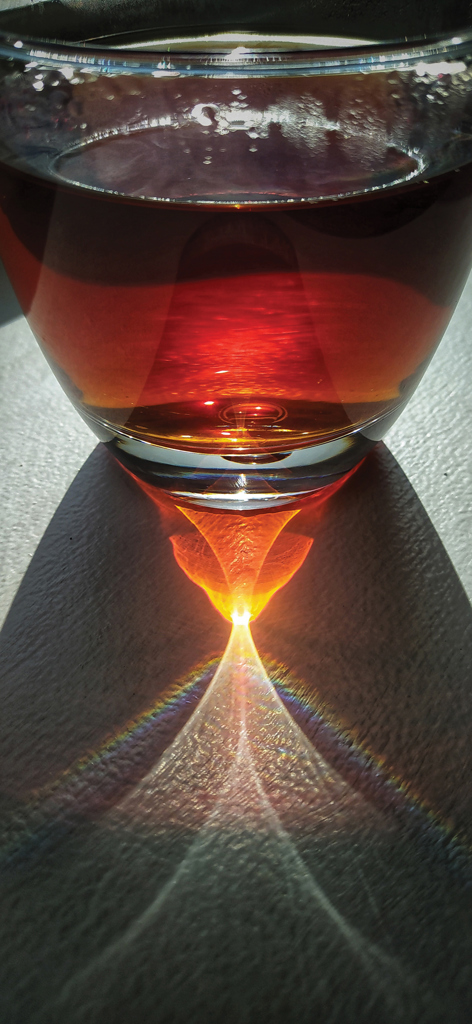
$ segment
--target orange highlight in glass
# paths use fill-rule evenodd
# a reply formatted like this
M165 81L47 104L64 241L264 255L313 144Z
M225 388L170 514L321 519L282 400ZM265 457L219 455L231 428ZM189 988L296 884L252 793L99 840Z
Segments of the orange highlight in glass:
M287 583L303 563L312 545L312 538L291 533L281 534L285 527L300 510L284 511L245 516L232 513L210 512L180 507L180 511L197 527L198 533L174 535L170 538L177 563L192 581L203 588L213 604L224 618L236 624L246 624L260 614L274 593Z

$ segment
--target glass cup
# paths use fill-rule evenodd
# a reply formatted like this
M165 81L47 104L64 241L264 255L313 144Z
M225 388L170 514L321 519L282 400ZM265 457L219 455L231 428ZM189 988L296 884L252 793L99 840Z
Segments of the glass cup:
M56 1L9 9L0 2L0 251L26 317L58 379L82 417L128 470L178 499L212 507L248 509L287 503L339 482L353 470L398 416L420 379L448 323L470 267L472 219L472 32L468 28L466 3L410 4L407 11L379 11L378 3L352 3L336 13L331 2L309 10L301 3L278 9L260 4L220 4L217 25L205 4L161 5L157 19L150 4Z

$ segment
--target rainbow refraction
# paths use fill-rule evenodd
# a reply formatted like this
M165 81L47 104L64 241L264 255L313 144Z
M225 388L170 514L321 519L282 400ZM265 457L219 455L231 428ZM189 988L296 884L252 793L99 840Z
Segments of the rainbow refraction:
M38 1024L67 1020L74 1024L102 1024L102 1020L133 1020L137 990L143 983L153 1006L148 1022L207 1020L217 1004L216 1021L225 1021L225 1003L242 1008L241 1016L229 1020L282 1019L266 1015L271 999L284 1006L284 991L304 1009L301 1017L288 1016L289 1022L318 1020L401 1023L423 1019L428 1003L421 984L421 965L410 965L403 949L390 944L383 906L385 887L400 883L405 861L392 867L383 851L398 844L400 830L425 834L422 808L364 752L356 749L303 694L303 688L280 666L265 667L256 649L249 623L308 555L309 537L275 549L282 530L294 517L284 512L263 516L211 518L185 511L185 517L197 527L205 546L191 534L173 535L172 542L189 577L207 590L210 600L233 625L224 654L164 693L154 707L36 797L36 801L2 855L11 865L42 854L69 830L95 818L106 849L139 851L153 884L143 900L134 901L132 912L118 913L118 926L103 929L97 921L98 940L87 957L75 961L47 1002ZM114 904L116 891L123 892L123 862L114 873L106 863L104 888ZM341 976L343 999L357 993L359 1012L350 1013L337 995ZM443 838L436 819L430 816L428 841ZM127 879L133 889L135 868L133 851ZM215 561L222 570L215 586ZM272 558L272 566L264 576L264 563ZM85 860L92 854L85 841ZM181 1007L191 1006L191 1018Z
M197 666L189 676L166 688L155 704L104 742L98 750L87 753L52 783L31 794L30 813L19 830L12 829L11 841L4 846L3 857L34 850L55 836L51 821L73 827L80 818L111 813L113 807L136 801L144 777L157 771L152 800L156 800L164 764L182 743L204 720L215 733L215 716L230 721L243 684L244 698L251 706L254 723L254 704L258 702L257 730L276 763L280 744L275 731L272 740L264 709L275 700L280 716L284 708L284 728L296 734L299 753L309 745L326 773L330 764L339 775L341 788L354 786L369 800L373 798L381 806L394 806L398 813L427 815L430 825L444 833L448 825L377 758L375 753L353 742L322 703L316 691L294 677L286 667L266 660L264 669L252 641L249 624L264 609L273 594L290 580L310 552L312 538L285 530L299 510L244 515L180 508L179 513L196 528L194 532L172 534L171 540L177 561L192 581L202 587L222 616L234 624L224 657ZM247 682L251 672L264 681L262 689ZM222 785L229 764L220 773L218 785ZM191 754L185 757L194 770ZM208 792L203 803L208 811ZM291 755L292 766L298 755ZM165 799L161 803L165 818Z
M154 998L159 999L160 1019L178 1019L182 988L190 988L193 1007L208 998L201 986L195 993L194 971L208 973L210 960L228 940L242 974L248 978L250 1001L282 977L291 992L302 973L304 1000L315 1006L337 985L337 964L342 963L343 985L359 983L362 996L381 1020L402 1024L405 1008L416 999L421 1010L421 996L412 973L355 918L347 913L317 873L317 864L304 859L304 843L315 838L322 864L330 843L349 840L349 866L358 873L365 903L372 899L355 840L367 828L390 841L398 828L311 743L281 699L259 657L246 622L234 622L227 647L199 703L150 770L101 814L99 826L121 843L126 833L172 847L175 859L149 900L85 962L70 972L48 1008L54 1020L68 1017L84 992L100 1006L114 1005L122 984L128 995L129 981L151 957ZM254 933L268 955L273 947L274 970L263 970L254 978ZM168 964L188 966L191 955L191 968L176 985L169 983ZM377 923L381 922L381 911L373 904Z

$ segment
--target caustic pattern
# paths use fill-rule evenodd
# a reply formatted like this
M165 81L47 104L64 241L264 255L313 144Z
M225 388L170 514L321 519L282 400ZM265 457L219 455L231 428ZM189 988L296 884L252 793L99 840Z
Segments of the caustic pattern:
M328 1024L414 1024L418 1019L439 1023L446 1007L439 1001L434 1012L421 964L415 961L415 936L405 933L400 956L389 931L401 931L417 895L416 877L425 867L401 836L397 822L331 764L304 733L288 675L278 688L260 659L251 635L251 624L276 591L288 583L307 557L313 540L295 530L297 510L245 515L180 508L180 530L170 537L178 564L232 626L222 659L198 667L189 678L168 688L157 705L102 749L71 769L48 790L31 821L30 845L44 841L51 818L73 828L78 815L98 818L110 852L102 876L98 871L83 927L92 922L96 938L94 952L75 957L73 967L34 1017L35 1024L129 1022L138 1009L143 1024L223 1022L227 1024L309 1024L315 1020ZM406 809L397 790L392 788L390 804L399 814ZM99 861L99 842L82 854L87 863ZM403 897L390 905L385 896L392 888ZM385 856L386 849L401 850L391 861ZM97 918L103 892L108 902ZM120 850L119 870L114 866L115 850ZM123 897L123 870L128 887ZM427 893L429 910L435 898Z

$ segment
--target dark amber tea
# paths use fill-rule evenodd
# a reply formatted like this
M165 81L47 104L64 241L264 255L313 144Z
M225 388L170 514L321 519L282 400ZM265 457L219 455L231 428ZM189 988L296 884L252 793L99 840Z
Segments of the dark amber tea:
M354 426L371 423L397 410L408 399L450 316L469 266L472 176L469 168L391 193L307 209L277 202L262 212L249 209L220 212L216 206L147 204L89 193L28 178L3 166L1 174L2 254L30 323L63 385L88 420L161 445L236 456L277 452L340 436Z
M11 58L0 111L1 164L0 251L28 320L59 380L86 421L130 467L177 493L200 496L228 490L228 501L244 501L254 479L261 494L293 496L341 478L381 438L413 392L452 314L471 262L472 197L472 149L465 129L470 72L466 60L425 61L378 57L378 67L349 56L328 72L320 56L287 54L260 41L251 56L244 46L205 57L185 56L170 42L166 60L148 55L140 73L140 55L123 53L121 65L96 57L69 64L61 56L41 62L39 51ZM451 110L461 128L451 135ZM238 60L249 63L243 75Z

